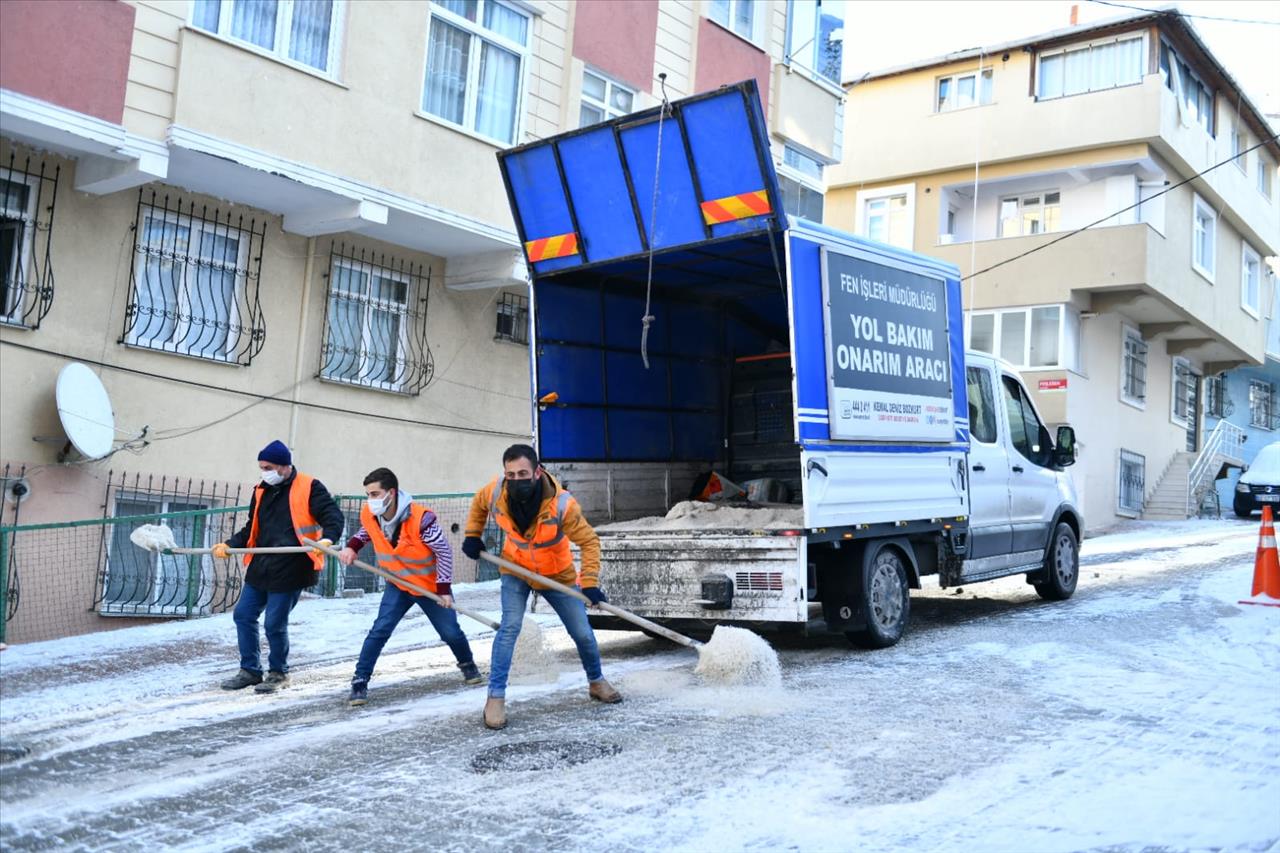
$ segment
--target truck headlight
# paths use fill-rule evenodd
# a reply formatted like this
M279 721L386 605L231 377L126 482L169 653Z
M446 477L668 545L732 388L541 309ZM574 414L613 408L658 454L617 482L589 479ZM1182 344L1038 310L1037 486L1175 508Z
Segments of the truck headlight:
M1241 493L1249 493L1250 489L1249 485L1244 483L1237 483L1236 488L1236 492Z

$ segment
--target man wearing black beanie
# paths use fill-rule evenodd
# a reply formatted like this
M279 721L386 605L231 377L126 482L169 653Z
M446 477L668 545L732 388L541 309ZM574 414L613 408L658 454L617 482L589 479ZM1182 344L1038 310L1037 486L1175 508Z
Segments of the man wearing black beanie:
M256 693L273 693L288 685L288 617L304 589L315 584L324 565L324 556L319 550L308 553L247 555L243 589L234 612L240 655L239 673L220 684L224 690L238 690L255 684ZM225 559L228 548L298 546L302 537L316 539L328 545L340 538L344 525L344 515L322 482L293 468L290 449L282 442L275 439L258 454L261 482L256 486L250 503L248 523L226 542L213 546L213 556ZM269 646L268 669L265 679L260 661L258 620L265 610L265 631Z

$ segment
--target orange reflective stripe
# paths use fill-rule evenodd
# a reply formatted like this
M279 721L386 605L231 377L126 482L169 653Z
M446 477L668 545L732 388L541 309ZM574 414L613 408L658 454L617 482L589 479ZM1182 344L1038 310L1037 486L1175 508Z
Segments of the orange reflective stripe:
M706 224L713 225L767 214L772 211L766 190L762 190L730 196L703 202L701 208Z
M579 253L577 232L568 233L529 241L525 243L526 252L530 261L535 262L574 255Z
M314 477L296 471L290 487L288 499L293 530L301 543L301 537L319 539L324 529L310 513L309 503ZM261 506L261 500L266 488L262 483L255 487L254 513L251 522L249 539L246 544L249 548L255 547L258 540L258 516ZM316 570L321 570L324 566L325 556L323 552L313 550L307 554ZM254 557L250 554L244 556L244 562L247 567Z

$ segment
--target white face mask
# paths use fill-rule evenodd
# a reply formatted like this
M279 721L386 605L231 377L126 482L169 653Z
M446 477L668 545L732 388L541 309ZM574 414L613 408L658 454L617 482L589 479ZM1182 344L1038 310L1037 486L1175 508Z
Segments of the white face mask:
M367 498L367 504L372 514L376 516L382 515L387 509L391 499L389 494L385 494L382 498L375 498L371 497Z
M274 469L266 469L261 472L261 478L263 482L269 486L279 485L285 478Z

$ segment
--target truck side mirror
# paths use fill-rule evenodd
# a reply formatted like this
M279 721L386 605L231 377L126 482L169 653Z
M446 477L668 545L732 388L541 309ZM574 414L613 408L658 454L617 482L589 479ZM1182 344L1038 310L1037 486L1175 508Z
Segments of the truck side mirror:
M1064 467L1074 464L1076 460L1076 438L1073 427L1066 425L1058 426L1056 445L1054 452L1054 461L1057 466Z

